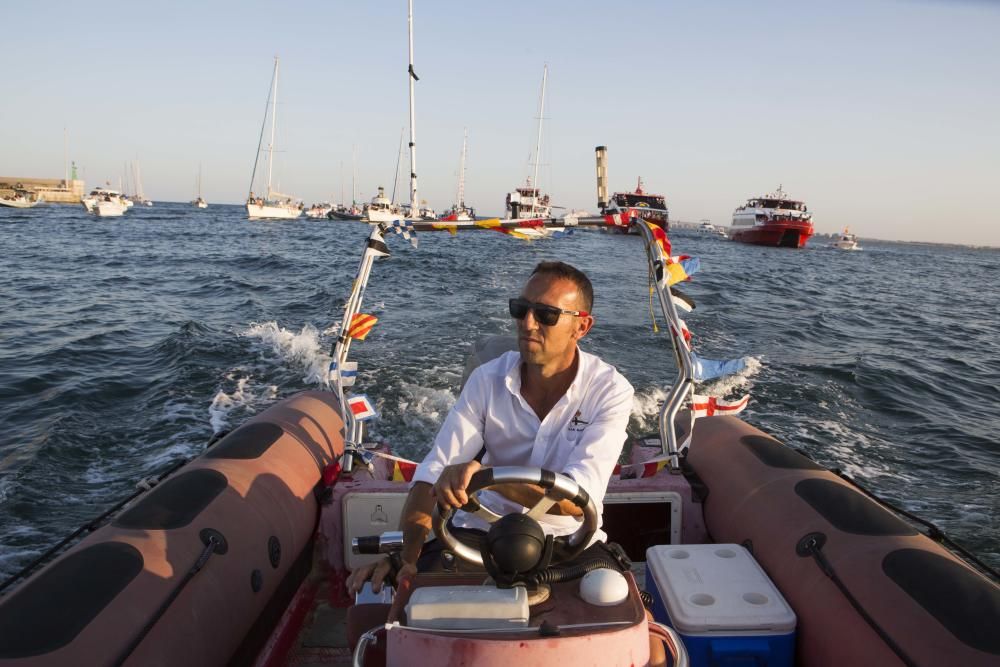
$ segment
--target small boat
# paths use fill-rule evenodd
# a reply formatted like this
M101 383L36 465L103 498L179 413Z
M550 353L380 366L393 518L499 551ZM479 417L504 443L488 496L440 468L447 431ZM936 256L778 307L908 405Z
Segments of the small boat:
M378 186L377 194L369 203L365 205L361 220L371 223L389 222L407 217L401 207L390 200L385 194L383 186Z
M845 227L844 231L838 235L828 244L831 249L854 251L852 250L861 250L856 235L850 233L849 227Z
M191 201L192 205L199 209L205 209L209 206L202 195L202 172L201 165L199 165L199 169L197 183L197 194L196 199Z
M359 221L364 218L364 209L356 205L347 206L342 204L336 206L328 212L327 216L329 220Z
M276 111L276 104L278 85L279 59L275 57L272 81L269 93L269 98L271 102L271 125L270 140L267 147L267 174L266 195L262 197L255 197L252 188L256 175L257 161L255 161L251 179L251 191L248 196L246 204L248 219L291 219L298 218L302 213L304 205L298 198L276 192L272 188L273 157L275 141ZM264 125L262 125L259 146L263 139Z
M351 600L344 585L350 570L400 548L401 534L392 530L401 515L415 463L363 437L373 409L345 391L347 375L331 372L330 387L288 397L212 441L199 456L177 465L79 531L86 535L63 552L53 550L0 587L18 586L0 599L0 664L22 667L60 664L173 665L387 665L393 667L434 664L503 665L648 665L651 646L663 645L675 665L746 664L792 665L932 665L995 666L1000 660L1000 588L997 574L949 541L939 529L878 500L874 494L737 417L738 405L693 393L704 361L695 357L679 317L661 229L641 224L653 296L665 321L679 372L660 410L658 433L635 436L608 484L602 508L571 478L535 467L487 467L474 475L469 496L506 482L541 485L547 497L529 512L508 515L520 526L561 500L570 500L585 512L577 531L540 547L529 529L476 549L464 544L449 531L449 512L434 512L433 531L447 544L454 571L417 574L377 597L366 590ZM374 267L390 253L390 225L372 225L341 321L354 322ZM612 559L577 567L558 564L589 543L602 517L607 540L621 546ZM517 342L495 337L472 345L465 373L511 349ZM331 368L349 369L350 336L341 336L331 355ZM524 547L527 570L500 564L512 544ZM456 227L417 221L414 232L453 231ZM492 514L497 537L511 520ZM488 516L478 501L465 508ZM477 563L493 575L465 570Z
M776 192L750 199L745 204L734 211L730 236L732 240L750 244L777 247L803 248L813 233L812 214L803 202L791 199L780 185Z
M455 204L441 216L440 220L445 221L464 222L473 221L477 218L474 209L466 206L464 198L467 145L468 133L465 129L460 164L458 190Z
M533 174L528 176L526 184L507 194L505 203L506 215L506 220L538 220L552 218L552 207L549 195L543 194L537 185L540 160L545 94L547 78L547 64L543 68L543 75L540 98L536 145L533 158Z
M329 203L325 202L312 205L304 211L306 216L313 219L325 218L333 209L333 205Z
M141 172L138 160L133 163L133 179L136 189L136 193L133 197L129 198L133 203L149 207L153 206L153 202L145 196L142 183Z
M0 196L0 206L22 209L31 208L44 201L43 197L37 193L22 189L18 190L14 190L11 194Z
M101 217L116 217L120 216L131 207L131 202L117 190L98 187L82 198L81 203L87 211Z

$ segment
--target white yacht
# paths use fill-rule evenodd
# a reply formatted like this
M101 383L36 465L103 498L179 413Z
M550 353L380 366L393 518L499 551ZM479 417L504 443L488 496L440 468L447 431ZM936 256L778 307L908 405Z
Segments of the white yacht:
M845 227L843 232L835 236L829 245L830 248L840 250L861 250L858 244L856 235L849 233L849 227Z
M26 190L16 190L11 194L0 197L0 206L23 209L31 208L44 201L42 197L36 193L30 192Z
M271 128L270 141L267 148L267 184L265 197L255 197L253 191L248 195L246 206L249 219L291 219L298 218L302 213L304 206L298 198L277 192L272 189L273 156L274 150L276 104L279 68L279 58L275 58L271 89L269 95L271 102ZM255 161L254 170L251 180L251 188L255 177L257 162ZM262 125L261 136L262 142L264 129Z
M377 195L365 207L361 220L369 223L388 222L401 219L405 217L401 207L391 201L385 194L383 186L379 186Z
M112 216L121 216L132 204L124 197L120 191L108 188L97 187L87 195L81 198L81 203L87 211L103 217ZM103 204L103 214L97 210L99 204ZM114 212L120 210L120 212Z

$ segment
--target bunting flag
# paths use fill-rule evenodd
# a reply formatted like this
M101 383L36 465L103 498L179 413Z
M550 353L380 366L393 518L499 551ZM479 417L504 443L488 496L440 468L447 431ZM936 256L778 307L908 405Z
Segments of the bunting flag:
M681 256L677 259L683 268L685 272L689 277L695 273L700 269L700 259L696 257Z
M621 475L623 470L629 469L640 468L637 475L627 475L626 478L637 477L645 478L653 476L669 464L669 458L657 458L645 462L621 465L617 464L613 471L613 475Z
M628 227L630 224L631 216L629 211L618 213L603 216L605 223L610 226L621 227Z
M347 399L348 405L356 421L366 421L377 418L378 414L367 396L363 394L362 395L352 396Z
M749 395L745 395L736 400L728 401L722 400L712 396L704 396L695 394L691 405L695 418L719 415L734 415L740 413L747 407L749 399Z
M666 266L667 274L667 282L668 286L672 286L676 284L690 279L683 266L681 263L668 262Z
M390 224L390 228L395 234L400 235L405 239L409 241L414 248L418 248L418 241L415 230L411 221L405 219L401 220L397 219L388 224Z
M670 258L671 246L670 242L664 230L659 226L642 219L642 222L648 226L651 231L653 236L661 250L664 258L669 262Z
M726 360L722 361L702 358L692 351L691 356L694 365L693 372L694 380L698 382L702 382L741 372L747 367L747 359L743 358L732 360Z
M357 362L345 361L343 367L339 374L340 378L340 383L342 387L349 387L354 385L357 377ZM338 366L337 361L335 360L329 364L329 373L328 378L331 383L335 383L337 378Z
M671 298L676 307L686 312L692 312L696 306L694 301L687 295L676 288L672 287L670 289Z
M360 313L356 313L352 318L348 331L348 335L352 338L359 340L364 340L379 319L374 316Z
M683 337L686 342L690 343L692 338L692 334L684 321L678 317L678 321L680 325L681 329L681 333Z
M445 230L449 232L453 236L457 235L457 225L451 225L435 223L432 223L431 227L435 230Z
M370 237L367 241L367 252L377 257L389 257L390 253L388 248L383 239Z
M413 476L417 468L417 464L415 463L396 460L393 467L392 480L397 482L402 481L408 482L412 481Z

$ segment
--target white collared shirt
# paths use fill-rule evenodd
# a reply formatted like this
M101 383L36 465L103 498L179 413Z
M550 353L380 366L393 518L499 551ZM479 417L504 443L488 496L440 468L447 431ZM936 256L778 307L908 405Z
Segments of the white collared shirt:
M472 374L437 435L432 448L415 471L412 482L435 483L446 465L472 461L485 444L484 466L525 466L538 467L567 475L585 489L594 502L599 516L603 514L603 496L626 439L626 429L631 411L634 391L631 385L614 367L591 354L578 349L579 361L576 376L567 391L541 421L521 394L521 360L519 352L509 352L478 367ZM574 533L580 525L575 517L546 514L539 523L546 533L557 536ZM492 491L479 493L480 503L500 515L527 511L522 506ZM458 510L454 520L456 526L487 530L489 526L480 518ZM594 539L606 539L599 529Z

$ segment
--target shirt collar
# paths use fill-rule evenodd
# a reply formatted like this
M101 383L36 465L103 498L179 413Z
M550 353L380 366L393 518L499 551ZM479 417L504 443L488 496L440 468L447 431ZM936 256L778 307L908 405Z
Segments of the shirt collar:
M507 389L516 396L520 396L521 382L521 359L519 351L510 352L510 359L505 374L504 383ZM564 397L571 400L586 376L590 369L591 360L590 355L586 353L577 346L578 363L576 374Z

